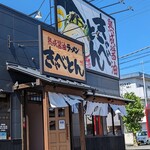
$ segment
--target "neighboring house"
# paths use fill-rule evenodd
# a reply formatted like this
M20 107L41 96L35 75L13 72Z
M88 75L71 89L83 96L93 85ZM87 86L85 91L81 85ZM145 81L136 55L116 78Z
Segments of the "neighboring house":
M134 92L136 96L140 97L143 104L145 107L145 103L150 103L150 75L148 74L143 74L142 72L138 72L136 73L132 73L124 75L121 76L120 81L120 93L122 97L125 93L130 92ZM146 118L145 116L142 120L142 129L146 129ZM146 96L146 100L145 98Z

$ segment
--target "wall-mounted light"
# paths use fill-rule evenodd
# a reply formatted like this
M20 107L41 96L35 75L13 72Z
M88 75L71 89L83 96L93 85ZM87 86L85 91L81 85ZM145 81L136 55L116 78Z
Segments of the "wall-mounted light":
M43 0L38 9L34 12L28 15L31 16L32 16L37 19L41 19L42 18L42 14L41 14L40 10L43 5L45 1L46 0Z
M34 16L34 18L39 19L43 18L42 17L42 15L40 11L36 11L28 15L31 16L29 17Z

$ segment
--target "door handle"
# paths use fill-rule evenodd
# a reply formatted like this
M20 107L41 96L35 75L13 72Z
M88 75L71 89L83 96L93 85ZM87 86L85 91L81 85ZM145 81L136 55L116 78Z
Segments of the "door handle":
M69 129L68 124L66 124L66 138L68 141L69 136L69 132L68 129L69 131L68 127Z

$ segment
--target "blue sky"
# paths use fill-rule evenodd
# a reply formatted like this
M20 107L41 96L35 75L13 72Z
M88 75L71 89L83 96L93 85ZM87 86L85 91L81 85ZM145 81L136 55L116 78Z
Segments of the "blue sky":
M112 15L116 20L117 37L118 47L118 51L119 57L148 46L150 46L150 0L124 0L125 4L120 3L114 6L103 9L106 13L110 14L121 10L126 10L129 6L133 6L134 11L129 10L124 12L113 15ZM143 62L143 64L144 72L150 74L150 64L149 60L150 56L150 49L146 49L148 50L145 50L141 53L137 53L136 56L131 56L130 60L136 59L133 61L126 62L130 59L123 59L125 60L120 59L120 70L121 74L126 74L128 73L142 71L142 67L141 62ZM30 14L38 9L43 1L44 0L0 0L0 3L26 14ZM42 16L43 16L42 21L46 20L46 22L50 22L50 18L49 16L47 20L46 17L48 14L50 9L49 4L49 0L45 0L41 8ZM90 2L98 7L101 7L118 2L119 0L95 0ZM146 56L147 57L142 57L142 56ZM142 55L142 53L146 53L144 54Z

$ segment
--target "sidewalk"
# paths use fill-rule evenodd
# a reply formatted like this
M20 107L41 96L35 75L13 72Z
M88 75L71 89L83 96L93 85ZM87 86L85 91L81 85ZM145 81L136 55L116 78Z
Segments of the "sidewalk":
M150 150L150 145L144 145L142 146L126 146L126 150Z

